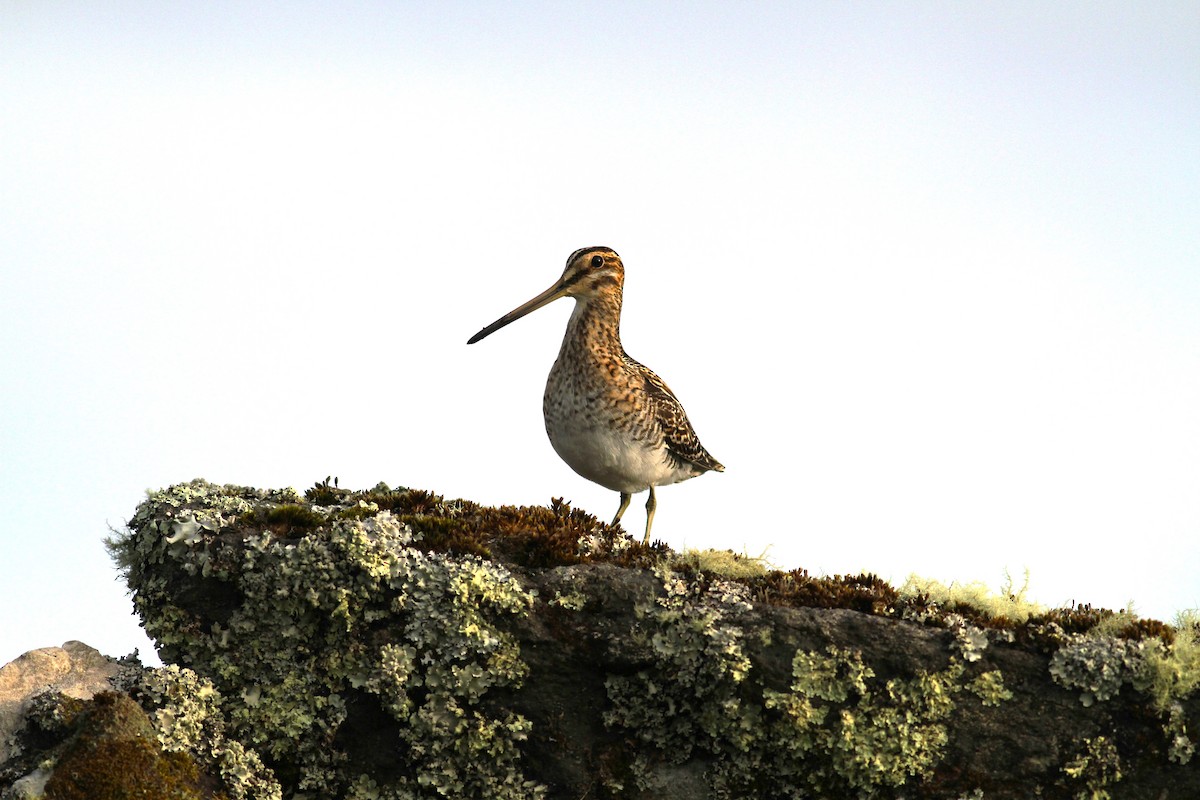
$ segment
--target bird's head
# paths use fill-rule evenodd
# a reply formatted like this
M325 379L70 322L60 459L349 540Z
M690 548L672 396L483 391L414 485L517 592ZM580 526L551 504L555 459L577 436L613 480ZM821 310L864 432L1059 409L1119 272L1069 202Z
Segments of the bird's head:
M618 254L609 247L587 247L575 251L568 259L562 276L554 288L561 291L560 296L570 296L580 298L589 298L623 286L624 270L622 262Z
M551 287L484 328L468 340L468 344L475 343L501 328L561 297L569 296L585 302L608 293L620 293L623 285L624 269L619 255L610 247L587 247L575 251L568 259L562 277Z

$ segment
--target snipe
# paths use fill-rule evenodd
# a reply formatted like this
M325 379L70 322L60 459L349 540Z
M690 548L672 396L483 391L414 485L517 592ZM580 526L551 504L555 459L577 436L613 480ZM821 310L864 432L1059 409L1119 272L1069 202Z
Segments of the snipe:
M620 506L612 524L618 524L634 493L649 490L644 542L648 542L656 506L655 487L683 481L711 470L724 471L724 467L703 448L680 402L657 374L625 353L619 335L624 273L623 263L615 251L607 247L588 247L573 252L560 279L551 287L489 325L467 340L471 345L516 320L566 295L576 300L557 359L549 375L542 403L547 433L556 452L578 474L620 494Z

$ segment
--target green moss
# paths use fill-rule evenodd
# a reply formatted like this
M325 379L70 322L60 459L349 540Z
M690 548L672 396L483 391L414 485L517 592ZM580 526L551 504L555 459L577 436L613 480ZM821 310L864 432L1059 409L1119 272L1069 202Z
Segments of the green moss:
M76 737L58 761L45 787L46 800L121 800L150 797L166 800L197 800L213 796L202 791L198 771L193 760L185 754L164 752L155 739L151 725L144 712L127 696L110 692L97 695L82 715Z
M315 506L328 506L343 505L343 499L351 493L347 490L338 489L337 478L333 478L333 484L330 483L330 475L323 481L317 483L311 488L305 492L305 499Z
M60 762L46 785L45 792L47 800L103 800L152 796L166 800L190 800L203 797L196 784L197 774L193 761L181 754L164 754L153 743L140 739L98 742L85 751L74 751Z
M1058 609L1049 609L1028 600L1028 573L1019 589L1007 574L999 593L994 593L982 582L948 584L912 575L898 591L899 599L887 610L909 620L954 629L962 657L970 659L975 645L983 644L981 637L985 631L1002 634L1006 640L1053 650L1079 636L1118 638L1136 642L1156 639L1170 645L1175 630L1160 621L1139 618L1130 611L1117 612L1084 604ZM975 638L974 642L967 640L967 634Z

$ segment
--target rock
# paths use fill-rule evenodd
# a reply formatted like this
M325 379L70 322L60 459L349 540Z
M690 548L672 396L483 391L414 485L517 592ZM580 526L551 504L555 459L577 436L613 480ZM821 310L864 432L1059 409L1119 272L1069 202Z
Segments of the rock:
M19 753L17 736L25 726L25 715L34 697L47 693L58 693L68 697L85 700L102 691L111 690L109 679L118 673L120 665L82 642L70 641L59 647L47 647L28 652L0 668L0 764L4 764Z
M0 696L8 733L5 755L0 761L0 799L5 800L112 800L119 798L161 798L173 800L211 800L220 796L211 788L232 783L200 768L192 754L181 748L167 751L160 740L158 714L154 719L127 693L115 690L113 684L148 687L140 678L144 670L131 657L118 662L79 642L68 642L61 648L46 648L28 653L0 669Z
M193 482L150 494L112 548L133 592L135 606L168 667L148 671L134 691L167 752L187 753L231 797L416 798L650 798L699 800L748 797L961 798L1189 798L1200 796L1200 771L1193 754L1200 704L1193 690L1200 681L1198 632L1083 607L1013 616L915 592L901 593L871 575L813 579L802 571L766 571L733 556L695 558L641 543L558 500L548 508L488 508L412 490L347 491L321 483L305 494Z

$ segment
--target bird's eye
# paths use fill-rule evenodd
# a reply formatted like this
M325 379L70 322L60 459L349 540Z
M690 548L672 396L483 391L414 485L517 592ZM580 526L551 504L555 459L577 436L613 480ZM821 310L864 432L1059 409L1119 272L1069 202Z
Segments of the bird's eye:
M598 268L602 266L604 262L603 256L598 255L594 255L591 260L591 268Z

